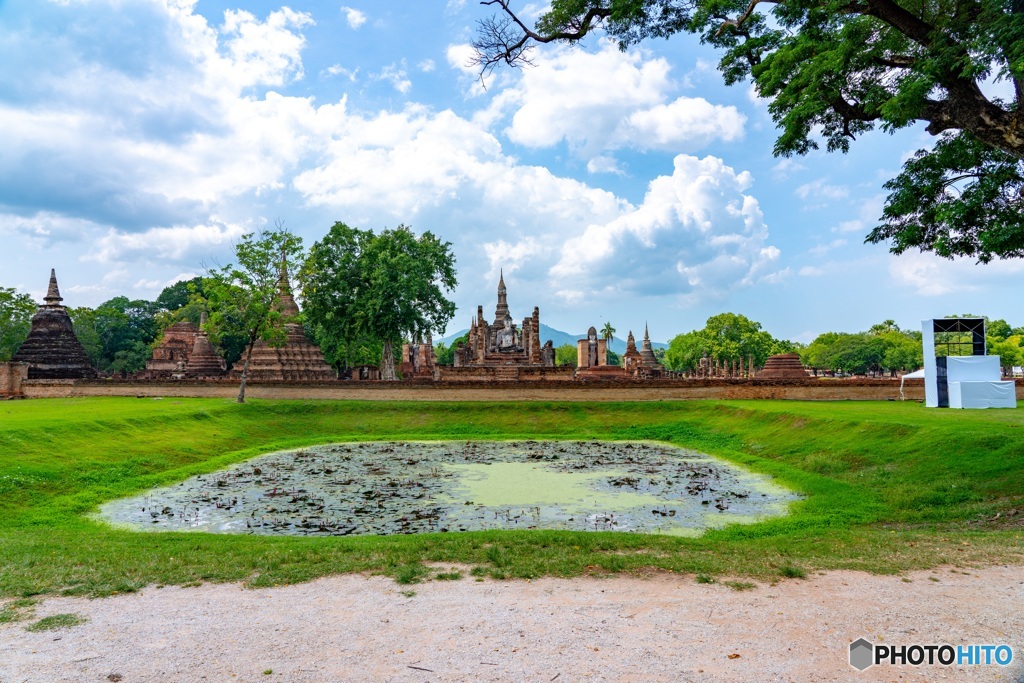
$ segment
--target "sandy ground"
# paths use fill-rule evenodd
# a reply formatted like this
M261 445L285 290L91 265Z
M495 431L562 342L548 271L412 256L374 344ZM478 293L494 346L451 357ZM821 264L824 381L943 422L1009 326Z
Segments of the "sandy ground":
M66 598L47 599L38 606L35 617L74 612L89 622L63 630L34 633L24 630L26 622L0 625L0 678L1 682L206 681L869 681L927 680L1024 681L1024 567L994 567L978 570L942 569L894 577L840 571L738 591L720 584L702 585L687 576L493 582L466 578L403 587L384 577L339 576L288 587L252 590L233 583L190 588L149 588L139 593L94 600ZM1015 648L1011 667L874 666L861 674L847 664L849 642L863 636L878 644L1005 643Z

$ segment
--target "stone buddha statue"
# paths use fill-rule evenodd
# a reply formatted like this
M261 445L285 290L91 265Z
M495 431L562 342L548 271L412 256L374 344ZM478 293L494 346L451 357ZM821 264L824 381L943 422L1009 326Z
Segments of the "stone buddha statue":
M497 336L497 344L499 352L516 350L518 346L517 332L514 327L510 317L505 317L503 328L498 331Z

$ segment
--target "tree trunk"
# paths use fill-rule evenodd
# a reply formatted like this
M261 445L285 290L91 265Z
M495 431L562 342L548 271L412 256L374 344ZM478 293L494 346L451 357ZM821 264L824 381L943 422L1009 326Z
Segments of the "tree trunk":
M252 353L255 342L252 338L248 346L241 376L241 381L239 393L237 399L237 403L245 403L245 391L249 367Z
M394 357L393 344L392 340L385 340L383 344L381 368L382 380L389 381L397 381Z

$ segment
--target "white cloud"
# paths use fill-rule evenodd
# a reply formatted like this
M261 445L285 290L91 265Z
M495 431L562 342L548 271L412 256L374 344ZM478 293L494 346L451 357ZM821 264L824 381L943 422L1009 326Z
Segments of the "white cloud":
M384 113L368 118L346 114L323 147L322 163L295 176L294 187L312 204L354 211L359 215L382 212L406 221L438 207L452 207L446 212L476 210L490 221L534 223L538 214L577 225L588 216L614 217L624 204L610 193L589 187L577 181L554 176L545 168L519 165L502 152L501 144L493 135L450 111L434 112L420 106L409 106L404 112Z
M83 260L105 263L131 261L136 264L152 261L172 261L180 263L193 263L211 258L211 254L222 251L222 247L231 243L247 232L242 225L212 224L153 228L141 233L121 233L113 229L97 241L94 251L83 256Z
M345 14L346 20L352 30L358 30L367 20L366 14L360 10L345 6L340 7L342 14Z
M609 173L619 175L624 175L624 172L619 165L619 162L614 157L606 156L598 156L590 159L587 164L587 171L592 174L601 173Z
M294 31L315 23L308 13L296 12L286 7L270 14L266 21L260 22L251 13L240 10L226 10L221 32L225 38L224 45L229 55L228 67L237 86L244 87L256 85L281 85L303 77L301 51L305 43L304 37Z
M374 79L390 82L393 88L402 94L406 94L411 90L412 84L408 77L404 60L399 64L391 64L385 67L378 73L373 75Z
M1017 280L1024 274L1024 261L1016 260L994 261L988 264L980 265L968 258L945 259L929 253L906 252L898 256L890 256L889 272L895 284L909 289L917 295L930 297L950 295L957 293L975 292L1010 281Z
M849 196L849 191L847 187L828 184L826 180L821 177L815 180L801 185L796 188L795 194L803 200L836 200L843 199Z
M421 61L417 64L417 68L421 71L425 73L430 73L434 71L436 67L436 65L433 59L426 59Z
M858 233L865 236L877 223L883 211L884 201L884 195L877 195L862 202L858 211L857 218L842 221L832 228L831 232L839 234Z
M350 82L355 82L359 71L358 67L350 70L337 63L326 68L322 73L331 76L341 76L347 78Z
M772 168L773 178L778 181L784 181L794 174L807 169L805 165L791 158L784 158L775 164Z
M670 97L677 86L670 77L670 65L664 58L653 58L641 49L623 53L610 41L603 41L599 51L589 52L574 48L549 49L536 59L536 67L523 70L520 81L511 85L494 99L504 110L512 112L507 134L513 142L535 148L551 147L563 141L583 156L598 156L602 151L628 147L643 150L695 151L715 140L732 141L742 137L745 118L735 107L712 104L702 98Z
M652 181L642 204L609 222L591 224L579 235L564 242L560 259L550 270L552 279L584 291L607 282L614 282L615 290L625 294L674 295L691 302L693 294L717 295L780 275L773 269L780 256L778 248L766 244L767 231L757 200L743 193L753 182L748 172L737 173L715 157L698 158L679 154L675 159L673 175L659 177Z
M825 275L827 271L824 268L816 266L805 266L799 269L798 274L805 277L815 277Z

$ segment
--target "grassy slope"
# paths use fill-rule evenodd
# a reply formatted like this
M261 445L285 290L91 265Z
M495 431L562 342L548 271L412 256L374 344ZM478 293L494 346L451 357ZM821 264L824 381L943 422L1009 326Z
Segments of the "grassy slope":
M396 574L419 562L455 562L478 565L495 576L569 575L657 568L698 573L776 576L782 567L869 569L888 572L947 563L1022 561L1024 554L1024 411L936 411L911 403L810 403L761 401L564 404L293 402L254 401L242 406L223 400L111 398L0 403L0 595L24 595L57 591L96 594L133 590L150 583L177 584L208 580L247 580L252 586L294 582L333 572L378 571ZM734 526L693 539L627 534L559 532L486 532L394 537L330 538L278 538L177 533L149 534L115 530L84 516L104 501L182 479L273 449L339 440L405 438L520 438L660 439L719 455L774 476L808 496L787 517L749 526Z

